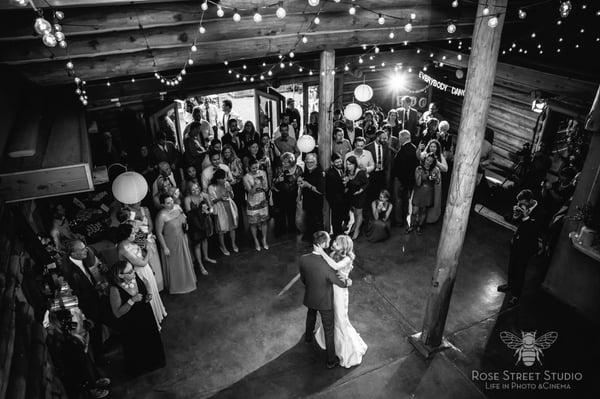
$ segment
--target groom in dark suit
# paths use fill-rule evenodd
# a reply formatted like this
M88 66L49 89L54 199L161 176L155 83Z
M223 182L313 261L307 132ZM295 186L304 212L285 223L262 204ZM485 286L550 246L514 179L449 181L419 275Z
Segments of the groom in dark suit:
M317 312L320 313L324 331L327 355L327 361L326 366L330 369L339 365L339 358L335 355L334 336L334 325L333 292L332 283L342 287L349 287L352 283L351 279L340 280L336 273L314 249L318 247L325 249L329 247L330 239L329 234L323 231L317 231L313 236L313 252L302 256L300 260L300 277L305 287L304 305L308 308L306 323L305 341L309 343L313 341Z

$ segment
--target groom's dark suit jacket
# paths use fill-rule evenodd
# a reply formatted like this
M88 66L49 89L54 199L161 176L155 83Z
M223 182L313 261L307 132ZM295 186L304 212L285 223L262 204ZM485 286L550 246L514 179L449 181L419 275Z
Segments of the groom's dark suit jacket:
M338 278L336 273L325 261L321 256L312 253L304 255L300 258L300 277L305 286L304 305L310 309L323 310L329 310L333 309L333 292L332 283L342 287L346 287L346 283Z

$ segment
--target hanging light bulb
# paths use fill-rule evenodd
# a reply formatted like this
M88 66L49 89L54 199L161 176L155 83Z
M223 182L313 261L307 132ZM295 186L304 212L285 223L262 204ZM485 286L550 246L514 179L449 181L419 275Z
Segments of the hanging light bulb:
M242 64L244 65L242 66L245 71L247 69L247 65L246 64Z
M47 33L43 35L42 40L45 45L49 47L55 47L57 44L58 43L56 37L50 33Z
M451 4L451 5L453 8L457 8L459 4L458 0L453 0Z
M308 42L308 38L304 35L303 34L301 41L302 39L302 43L306 44Z
M193 59L189 58L191 59L188 59L188 63L189 65L193 65L194 62Z
M154 75L156 79L160 79L160 76L157 71L156 73L155 71Z
M81 79L79 77L75 77L74 80L75 84L77 84L81 83Z
M75 92L77 95L81 95L82 91L81 93L81 89L77 88L75 91Z
M134 83L135 83L135 78L131 78L131 82Z
M565 1L561 2L559 9L560 14L562 18L566 18L570 13L572 9L572 5L570 1Z
M488 7L485 7L482 12L483 15L485 16L489 15L490 11Z
M272 70L269 70L267 74L269 75L267 76L272 76Z
M280 68L283 69L285 68L285 64L283 63L284 62L280 63Z
M394 53L395 49L394 51L394 48L390 48L390 53Z
M279 54L278 53L278 58L281 59L283 58L283 55Z
M201 9L204 11L208 10L208 1L206 0L201 4Z
M462 60L462 56L463 55L459 54L458 53L457 58L460 62Z
M239 79L240 78L240 74L238 73L236 73L235 77Z
M349 71L349 66L346 64L344 67L344 71Z
M298 69L299 72L303 72L303 68L300 66Z
M289 56L290 58L294 58L295 54L293 51L290 51Z
M65 40L65 35L62 31L58 31L54 33L55 38L60 42Z
M194 43L194 45L192 45L191 50L192 52L196 52L197 51L197 47Z
M333 69L331 72L331 75L335 75L336 73L335 69L334 71Z
M342 0L334 0L335 3L338 3Z
M278 8L277 8L276 12L276 16L281 19L285 18L286 14L286 10L283 7L283 2L279 2Z
M58 31L62 31L62 26L59 24L57 23L53 25L54 30L58 32Z
M204 34L206 32L206 28L205 30L204 26L201 25L199 28L199 32L200 34Z
M217 11L216 13L219 18L220 16L220 18L224 16L224 12L221 6L218 6Z
M395 35L396 34L392 31L391 31L388 36L389 36L390 39L394 39Z
M498 24L498 19L495 15L488 20L488 26L491 28L495 28Z
M66 48L67 46L67 42L64 40L60 41L58 43L61 48Z
M288 64L289 67L292 67L293 63L290 61Z
M456 25L454 23L450 22L447 27L447 32L451 34L455 33L456 29Z
M320 18L317 16L316 16L313 21L316 25L320 24Z
M308 0L308 4L311 6L315 7L319 5L320 1L321 0Z
M356 7L353 5L352 5L349 10L349 14L351 15L355 15L356 13Z
M54 17L58 20L60 20L64 19L64 13L61 11L55 11L54 13Z
M230 69L228 71L229 74L232 74L233 71Z
M379 15L378 22L380 25L384 25L385 23L385 19L380 13Z
M416 13L411 13L410 15L410 19L413 20L417 19L416 18Z
M264 80L265 79L264 75L260 75L260 80Z
M181 78L183 77L179 75L178 77L177 75L177 81L181 82L183 78Z
M374 60L374 56L372 54L370 57L369 55L369 60L372 60L370 61Z
M266 62L264 62L260 65L262 65L262 67L266 67Z
M258 11L258 9L255 9L255 12L253 18L256 23L260 23L262 20L262 16Z
M407 23L404 27L404 30L409 33L410 32L412 31L413 27L411 23Z
M252 82L254 82L254 77L251 77L250 80Z
M234 9L234 13L232 19L233 17L234 22L239 22L241 21L241 17L237 10L238 9Z
M166 82L164 78L162 78L160 79L161 83L165 84L165 82Z
M359 57L358 62L361 64L364 62L362 58L363 57Z
M110 81L107 81L106 84L107 87L110 87L111 85Z
M74 68L74 64L70 61L69 60L66 64L67 69L72 70Z
M28 2L28 0L13 0L14 3L20 6L26 6Z
M423 71L427 71L427 66L424 66L423 69Z
M85 100L82 100L82 104L85 106L89 105L88 104L88 103L87 99L83 99Z
M40 35L44 35L47 33L51 32L52 29L52 25L47 20L42 17L38 17L35 21L34 26L35 31Z
M226 66L228 65L228 61L226 59L224 62L225 67Z
M242 79L244 82L247 81L247 77L245 76L244 75Z
M527 15L526 11L522 9L519 9L518 11L518 15L519 19L525 19Z

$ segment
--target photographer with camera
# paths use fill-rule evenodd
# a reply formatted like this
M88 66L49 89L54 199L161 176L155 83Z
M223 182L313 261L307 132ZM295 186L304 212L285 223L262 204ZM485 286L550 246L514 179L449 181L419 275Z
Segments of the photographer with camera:
M513 219L518 223L518 227L511 240L508 273L508 283L501 285L496 289L501 292L510 292L511 296L509 304L513 305L517 303L521 295L524 283L526 268L530 261L537 252L539 246L538 241L540 233L540 224L536 217L536 208L538 204L534 198L531 190L525 189L520 192L517 196L517 203L513 208Z

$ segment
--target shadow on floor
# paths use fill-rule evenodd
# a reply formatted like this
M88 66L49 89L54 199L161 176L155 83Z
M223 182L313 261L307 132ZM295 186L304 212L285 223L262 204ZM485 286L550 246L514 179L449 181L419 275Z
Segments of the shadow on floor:
M333 386L352 370L339 367L329 370L325 366L325 351L317 348L315 343L308 344L301 341L275 359L249 374L239 381L211 397L215 399L236 398L279 398L308 396Z

